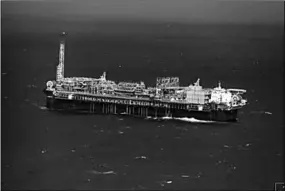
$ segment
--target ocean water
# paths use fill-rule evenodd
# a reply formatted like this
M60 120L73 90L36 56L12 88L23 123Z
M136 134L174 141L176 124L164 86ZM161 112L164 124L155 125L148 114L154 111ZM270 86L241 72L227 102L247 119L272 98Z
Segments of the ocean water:
M87 23L64 23L67 31L65 76L82 76L99 77L103 71L107 71L107 78L117 81L142 80L148 85L154 85L156 76L179 76L182 85L193 83L200 77L202 87L216 87L219 80L225 88L246 88L249 105L241 109L238 123L218 123L193 119L140 119L124 116L102 115L76 115L48 111L45 107L43 89L47 80L55 78L55 67L59 43L58 34L63 29L48 22L37 30L32 30L38 25L20 26L14 27L22 18L16 20L4 20L2 32L1 77L1 123L2 155L1 189L93 189L133 189L238 190L273 190L275 182L284 181L283 103L283 27L264 25L220 25L168 23L126 22L102 22L95 27ZM32 23L27 19L21 22Z

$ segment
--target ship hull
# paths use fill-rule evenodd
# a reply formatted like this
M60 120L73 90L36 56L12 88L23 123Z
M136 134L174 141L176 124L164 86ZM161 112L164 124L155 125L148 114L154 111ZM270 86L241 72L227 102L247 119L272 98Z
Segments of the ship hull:
M125 104L121 104L103 103L105 102L98 103L86 101L77 100L57 99L51 95L47 95L46 102L46 106L48 109L61 111L64 112L82 113L99 114L116 114L120 115L120 114L146 118L147 117L168 117L181 118L185 117L198 119L202 120L219 121L229 121L233 122L237 121L238 109L232 110L226 110L196 111L186 110L174 108L169 109L161 107L141 106L130 106Z

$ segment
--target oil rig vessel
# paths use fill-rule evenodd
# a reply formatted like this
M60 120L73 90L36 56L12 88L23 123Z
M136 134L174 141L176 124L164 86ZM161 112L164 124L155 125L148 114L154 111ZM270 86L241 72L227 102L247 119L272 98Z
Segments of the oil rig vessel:
M47 81L44 91L46 98L46 105L48 109L55 110L81 112L103 114L122 114L143 117L187 117L204 120L219 121L237 121L238 117L238 110L245 106L247 101L241 97L247 91L242 89L226 89L221 87L221 83L215 88L203 88L200 84L200 78L195 83L185 87L179 86L179 77L158 77L156 83L156 87L148 87L142 82L118 82L107 80L105 71L100 78L78 77L64 77L65 33L62 32L59 49L59 57L58 64L56 68L56 80Z

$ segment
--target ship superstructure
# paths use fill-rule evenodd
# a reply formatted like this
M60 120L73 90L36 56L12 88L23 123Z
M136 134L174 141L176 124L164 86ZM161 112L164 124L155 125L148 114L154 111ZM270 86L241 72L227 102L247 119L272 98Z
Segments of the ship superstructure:
M160 117L164 116L175 117L194 117L198 119L205 119L221 121L236 121L238 110L245 106L247 101L242 98L242 94L246 93L246 90L240 89L226 89L221 87L221 83L215 88L203 88L200 84L200 79L186 87L179 86L179 77L161 77L157 78L156 87L147 87L144 82L118 82L107 80L106 71L98 78L76 77L64 77L64 63L65 41L61 39L59 51L59 62L57 66L56 76L56 80L47 82L44 91L47 96L47 107L53 109L58 109L72 111L83 111L91 113L98 113L125 114L145 117L149 116Z

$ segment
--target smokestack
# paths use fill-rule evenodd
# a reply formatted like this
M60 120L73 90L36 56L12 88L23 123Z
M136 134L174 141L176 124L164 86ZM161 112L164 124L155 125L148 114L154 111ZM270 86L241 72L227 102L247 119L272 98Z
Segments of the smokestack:
M59 62L57 66L57 70L56 81L59 81L63 79L64 77L64 61L65 45L65 39L66 33L64 32L62 32L60 36L61 36L60 42L59 53Z

